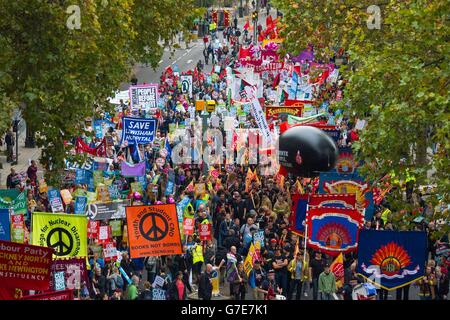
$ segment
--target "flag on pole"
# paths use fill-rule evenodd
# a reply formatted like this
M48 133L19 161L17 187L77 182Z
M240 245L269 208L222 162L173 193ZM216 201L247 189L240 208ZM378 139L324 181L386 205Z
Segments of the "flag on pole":
M338 289L342 287L343 287L344 281L344 272L343 259L343 255L341 252L334 260L330 266L330 270L332 271L335 276L336 280L336 288Z
M244 271L246 272L247 276L249 275L253 267L253 263L254 259L253 258L256 253L255 248L253 244L253 242L251 242L248 254L244 261Z

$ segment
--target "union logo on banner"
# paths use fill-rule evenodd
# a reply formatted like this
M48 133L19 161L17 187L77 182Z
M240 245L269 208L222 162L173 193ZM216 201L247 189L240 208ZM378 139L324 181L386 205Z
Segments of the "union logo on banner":
M405 231L401 232L393 231L362 230L360 234L357 272L369 281L379 287L389 290L394 290L409 284L420 279L424 274L424 270L427 259L427 236L425 232L411 231Z
M357 249L359 228L363 225L363 219L359 212L355 209L329 208L324 207L320 208L312 208L308 210L306 220L308 228L307 240L308 246L332 256L336 256L340 253L344 254Z

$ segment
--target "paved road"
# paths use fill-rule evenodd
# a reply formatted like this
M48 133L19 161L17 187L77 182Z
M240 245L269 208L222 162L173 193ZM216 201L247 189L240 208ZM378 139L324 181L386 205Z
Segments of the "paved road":
M166 48L157 68L154 71L151 67L139 64L134 67L134 71L139 83L158 83L163 70L167 67L177 65L182 73L195 67L198 61L201 60L204 64L203 52L204 44L201 38L195 41L190 43L187 49L184 43L180 44L181 48L175 50L174 54L172 57L170 50ZM265 9L261 9L259 16L259 23L265 26L266 13ZM245 18L238 18L238 26L241 30L245 22ZM128 82L121 85L120 90L127 90L130 84ZM271 13L272 17L276 18L276 10L272 9ZM221 30L218 33L220 41L224 38ZM207 72L211 65L210 64L204 68Z

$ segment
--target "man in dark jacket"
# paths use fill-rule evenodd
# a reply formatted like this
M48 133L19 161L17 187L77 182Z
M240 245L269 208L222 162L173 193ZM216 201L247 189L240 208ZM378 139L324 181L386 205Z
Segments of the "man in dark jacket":
M16 172L14 168L11 168L11 172L7 177L7 187L8 189L12 189L16 188L16 186L20 184L20 178L18 174Z
M7 148L7 162L12 162L13 154L13 147L15 143L14 140L14 136L12 131L10 130L9 130L5 137L5 141Z
M206 271L201 274L199 282L198 295L199 298L203 300L211 300L212 296L212 286L211 273L213 268L211 264L207 264L206 269Z
M449 290L449 279L447 274L441 271L443 267L439 266L437 267L436 268L436 300L447 300L447 298Z

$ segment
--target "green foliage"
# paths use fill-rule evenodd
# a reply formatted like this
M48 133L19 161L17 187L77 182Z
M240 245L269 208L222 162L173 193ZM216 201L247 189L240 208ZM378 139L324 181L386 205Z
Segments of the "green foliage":
M134 62L150 63L155 68L163 52L162 44L172 38L175 32L186 28L187 22L193 11L192 1L124 0L110 0L62 1L47 1L25 0L18 1L0 0L0 44L2 48L0 55L0 116L0 132L8 126L11 111L14 106L20 106L24 117L31 130L37 132L37 145L43 148L41 162L47 170L48 177L58 175L58 171L63 168L67 150L64 146L64 142L80 134L84 126L84 118L93 115L94 105L101 106L106 104L106 100L121 83L129 80ZM81 25L79 29L69 29L66 24L72 13L65 12L71 3L80 6Z
M429 201L436 202L438 194L444 202L449 200L450 183L449 178L450 133L449 118L449 58L450 46L448 41L450 8L445 1L403 0L377 1L381 11L381 29L371 29L367 27L368 14L367 7L378 4L372 1L340 0L308 1L304 0L275 0L274 4L283 12L285 25L283 51L297 54L310 44L314 45L316 57L326 60L335 55L337 49L341 48L349 54L350 64L340 71L347 82L344 93L344 99L332 107L344 109L347 114L368 120L368 124L360 135L360 142L353 146L359 158L365 161L364 172L373 181L392 171L403 182L406 177L406 169L416 177L416 185L434 185L433 194ZM399 192L391 197L392 202L398 204L396 209L400 210L405 204ZM439 151L433 155L430 150L437 145ZM403 165L402 158L407 160Z

